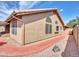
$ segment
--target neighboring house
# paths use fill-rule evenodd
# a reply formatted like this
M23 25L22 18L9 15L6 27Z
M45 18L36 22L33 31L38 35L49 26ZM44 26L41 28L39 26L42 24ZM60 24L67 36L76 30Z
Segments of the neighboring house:
M2 21L0 21L0 33L6 32L5 31L5 27L7 23Z
M10 37L15 40L20 44L23 45L29 43L35 42L41 40L45 40L47 38L54 36L59 33L62 33L64 30L64 24L57 10L58 9L52 8L48 8L50 9L34 9L23 11L24 10L20 11L15 11L10 15L6 21L7 22L10 24L6 25L6 28L7 32L10 32Z

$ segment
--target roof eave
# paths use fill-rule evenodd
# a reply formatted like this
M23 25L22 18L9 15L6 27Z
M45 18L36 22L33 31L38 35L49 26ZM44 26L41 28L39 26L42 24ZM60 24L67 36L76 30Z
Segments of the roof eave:
M7 22L11 20L13 14L14 16L15 12L14 10L11 15L4 21Z

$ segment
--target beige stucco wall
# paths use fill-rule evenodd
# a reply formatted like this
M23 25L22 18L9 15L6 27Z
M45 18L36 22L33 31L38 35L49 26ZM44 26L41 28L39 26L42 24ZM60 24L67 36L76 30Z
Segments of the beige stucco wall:
M58 23L57 25L60 26L62 26L61 21L60 23L59 19L56 14L53 14L53 12L49 12L47 13L43 13L30 15L26 16L22 16L22 20L23 22L20 22L22 21L17 21L17 35L13 35L11 32L12 31L11 24L13 23L10 23L10 34L11 38L15 40L20 44L23 45L25 42L25 44L37 41L42 40L43 40L50 37L55 36L56 26L55 22L57 19ZM45 34L45 26L46 22L45 21L47 16L49 16L51 18L52 22L52 34ZM24 21L25 25L25 41L24 38L24 24L23 23ZM61 30L60 32L62 32Z
M61 26L62 28L62 30L59 31L59 33L63 32L63 29L64 29L61 22L60 21L57 15L55 13L51 18L54 20L52 20L54 27L55 32L56 30L56 26ZM59 24L55 24L55 21L59 22L57 23ZM54 18L52 18L52 17L53 17Z
M23 45L23 31L22 33L23 27L23 23L19 21L17 21L17 35L12 34L12 21L10 24L10 37L15 40L15 41L21 45Z
M5 30L5 26L4 25L0 25L0 32L4 32Z
M34 42L39 40L43 40L43 39L49 38L49 37L55 36L54 32L56 31L56 24L55 24L56 19L58 21L58 24L57 24L58 26L62 26L61 22L59 20L58 18L57 15L53 14L53 12L48 12L48 13L41 13L41 14L29 15L29 16L24 16L22 17L23 20L26 24L25 24L25 43L31 43L31 42ZM52 34L45 34L45 25L46 23L45 21L47 16L49 16L51 19L52 20ZM31 22L31 21L34 21L34 22ZM31 22L31 23L28 23L28 22ZM36 22L35 20L37 20ZM62 31L60 31L61 33ZM28 22L27 21L28 20ZM29 20L30 20L30 21Z

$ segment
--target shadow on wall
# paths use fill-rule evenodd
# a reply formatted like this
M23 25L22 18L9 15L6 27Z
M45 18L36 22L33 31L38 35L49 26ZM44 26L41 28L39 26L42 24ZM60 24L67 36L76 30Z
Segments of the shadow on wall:
M6 33L5 30L4 32L0 32L0 36L1 36Z

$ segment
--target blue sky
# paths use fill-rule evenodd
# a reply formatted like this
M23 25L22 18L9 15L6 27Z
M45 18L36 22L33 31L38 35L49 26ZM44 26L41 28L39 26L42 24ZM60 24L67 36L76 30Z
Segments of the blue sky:
M38 9L43 8L57 8L60 13L61 16L65 24L70 20L76 18L76 16L79 16L79 2L77 1L72 2L74 1L67 1L69 2L65 1L27 1L29 2L25 1L0 1L0 21L2 21L6 20L7 17L11 14L13 10L21 10L32 9L37 8L35 9L40 8Z

